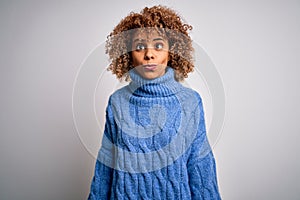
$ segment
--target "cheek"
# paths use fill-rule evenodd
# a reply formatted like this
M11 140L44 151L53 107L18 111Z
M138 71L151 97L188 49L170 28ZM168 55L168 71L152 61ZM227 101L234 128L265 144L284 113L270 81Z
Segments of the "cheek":
M169 60L169 55L167 51L166 53L163 57L163 59L162 59L164 63L167 63Z
M135 52L136 53L133 53L131 54L132 58L133 65L139 65L141 61L141 55Z

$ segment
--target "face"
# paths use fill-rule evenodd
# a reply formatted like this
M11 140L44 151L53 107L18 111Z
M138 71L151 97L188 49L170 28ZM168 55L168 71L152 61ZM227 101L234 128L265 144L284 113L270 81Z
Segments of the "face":
M168 61L169 54L168 51L169 47L168 42L164 37L160 36L157 32L145 33L138 33L138 32L134 34L132 41L132 51L133 65L135 69L139 75L146 79L154 79L163 76L165 73Z

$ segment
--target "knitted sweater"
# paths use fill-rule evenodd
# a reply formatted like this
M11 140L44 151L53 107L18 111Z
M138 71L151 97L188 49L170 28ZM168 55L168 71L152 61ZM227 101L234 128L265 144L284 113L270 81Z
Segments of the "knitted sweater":
M130 71L131 82L126 86L116 91L110 96L106 112L106 123L101 147L99 151L88 200L117 199L195 199L216 200L221 199L218 190L215 161L207 139L202 102L200 95L194 90L184 87L174 79L174 70L168 66L165 76L150 80L144 79L137 74L135 70Z

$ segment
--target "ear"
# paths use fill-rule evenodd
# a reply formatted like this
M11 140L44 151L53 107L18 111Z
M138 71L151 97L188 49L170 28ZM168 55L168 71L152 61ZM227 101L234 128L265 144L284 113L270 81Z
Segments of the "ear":
M168 63L171 62L172 56L170 55L172 55L170 51L168 53Z

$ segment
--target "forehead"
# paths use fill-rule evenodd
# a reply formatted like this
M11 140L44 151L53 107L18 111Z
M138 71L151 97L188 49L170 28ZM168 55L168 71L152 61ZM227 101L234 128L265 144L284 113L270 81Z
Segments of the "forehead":
M166 35L163 33L157 30L146 30L142 29L140 30L135 30L132 35L132 40L138 39L151 40L155 39L156 38L160 38L166 40L167 40Z

